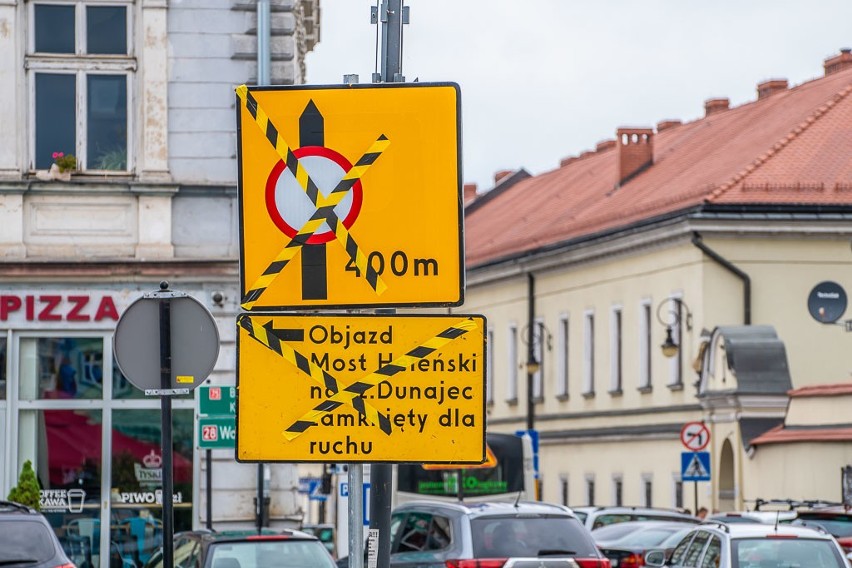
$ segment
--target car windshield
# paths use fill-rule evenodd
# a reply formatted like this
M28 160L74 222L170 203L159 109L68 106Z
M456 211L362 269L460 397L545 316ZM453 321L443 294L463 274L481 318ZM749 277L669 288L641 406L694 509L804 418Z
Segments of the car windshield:
M594 519L593 529L613 524L634 521L675 521L690 522L689 517L680 517L672 515L649 513L614 513L601 515Z
M800 514L796 524L801 524L807 526L817 525L822 527L828 532L836 537L847 537L852 536L852 517L843 515L827 516Z
M732 540L733 568L844 568L846 564L832 541L823 539L791 538L748 538Z
M336 568L335 563L320 541L308 540L269 539L259 538L255 540L232 542L211 543L205 568Z
M655 527L634 532L625 536L614 543L613 546L630 547L648 547L658 545L664 541L673 534L682 530L677 527Z
M55 553L53 541L47 527L38 522L23 521L16 519L0 521L0 564L8 564L19 559L31 563L43 562L53 557Z
M665 539L659 543L659 547L668 549L669 548L674 548L692 529L688 528L684 528L678 530L670 535Z
M548 556L566 555L597 558L599 556L593 539L576 518L559 516L538 516L536 517L482 517L471 520L471 529L473 537L473 550L475 558L498 558Z
M596 542L613 542L618 540L629 534L639 530L639 527L634 523L627 522L629 523L619 523L598 528L591 531L591 533Z

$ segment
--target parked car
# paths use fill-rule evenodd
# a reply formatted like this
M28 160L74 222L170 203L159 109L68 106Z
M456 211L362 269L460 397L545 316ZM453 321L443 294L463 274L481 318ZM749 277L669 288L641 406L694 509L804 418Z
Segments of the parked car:
M789 525L780 525L736 523L732 524L709 522L693 528L675 548L668 560L663 549L652 550L645 554L645 564L650 567L705 568L850 568L840 546L830 534L809 528Z
M713 514L705 518L705 521L714 521L728 523L758 523L771 524L780 523L784 524L792 522L797 516L797 511L749 511L745 512L726 512Z
M817 507L805 510L799 510L793 524L803 526L819 526L835 537L848 556L852 557L852 510L842 506Z
M421 501L414 501L400 505L392 512L390 566L416 566L422 568L500 568L504 566L525 565L521 559L533 560L536 567L610 568L610 563L598 550L589 532L567 507L539 502L492 502L470 503ZM337 566L348 567L348 559L340 559Z
M217 532L206 530L179 532L174 537L174 567L179 568L335 568L334 560L321 541L317 538L301 531L290 530L257 532L245 531L229 531ZM163 568L164 562L161 549L145 564L145 568Z
M52 527L43 515L32 508L10 501L0 501L0 566L35 568L75 568L63 549L61 544Z
M583 521L586 527L590 530L616 523L635 521L658 520L678 522L687 522L697 524L701 522L697 517L672 509L641 507L571 507L574 514Z
M617 539L606 541L596 540L601 551L611 561L613 566L622 568L644 566L644 553L654 548L665 548L664 542L671 538L677 538L677 542L696 525L692 523L657 521L636 521L611 525L592 532L593 538L596 532L609 529L611 527L631 526L633 530Z

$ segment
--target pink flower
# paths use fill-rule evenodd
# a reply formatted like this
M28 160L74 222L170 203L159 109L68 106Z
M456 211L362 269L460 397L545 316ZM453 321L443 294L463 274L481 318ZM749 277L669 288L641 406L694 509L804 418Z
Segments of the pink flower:
M52 156L54 160L55 159L57 158L61 155L57 152L53 152Z

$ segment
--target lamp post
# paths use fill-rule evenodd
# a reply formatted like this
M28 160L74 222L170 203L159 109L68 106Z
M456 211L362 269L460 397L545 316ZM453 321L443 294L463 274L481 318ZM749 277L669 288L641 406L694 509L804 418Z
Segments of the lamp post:
M677 355L679 363L682 363L682 351L679 346L682 341L680 330L680 326L681 322L685 323L686 330L691 332L692 326L692 314L688 306L679 298L673 297L662 301L657 307L656 313L658 321L666 327L666 338L660 347L663 354L666 358L671 358ZM663 317L662 308L669 305L666 317ZM673 329L676 325L678 329L678 338L674 337ZM675 304L672 308L670 304Z

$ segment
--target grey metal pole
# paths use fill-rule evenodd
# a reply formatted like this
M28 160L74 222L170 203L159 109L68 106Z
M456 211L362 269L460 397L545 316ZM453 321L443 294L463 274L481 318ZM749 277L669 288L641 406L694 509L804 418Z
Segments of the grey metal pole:
M212 518L212 453L212 449L206 449L206 485L205 489L206 493L206 527L209 531L213 529Z
M270 85L271 63L270 49L271 35L271 17L269 0L257 0L257 85ZM262 533L263 521L264 495L263 489L264 467L260 462L257 466L256 515L256 522L258 534Z
M401 74L403 15L402 0L383 0L382 5L384 12L382 19L381 64L381 77L384 82L400 82L405 81Z
M271 58L270 54L271 32L271 26L270 5L269 0L257 0L257 44L258 48L257 59L257 85L269 85L271 81Z
M174 546L173 542L174 528L173 505L173 464L172 415L172 403L170 394L161 394L161 437L162 471L163 559L163 568L173 568ZM171 300L163 297L159 302L160 380L162 390L171 389ZM168 283L164 282L159 285L162 291L168 291Z
M348 509L349 551L348 561L348 568L363 568L364 560L363 507L363 464L349 464L348 471L348 484L349 488Z
M378 557L377 568L390 568L390 528L392 481L392 464L380 463L382 464L371 464L370 475L370 490L371 494L370 507L370 528L379 530L378 547Z

